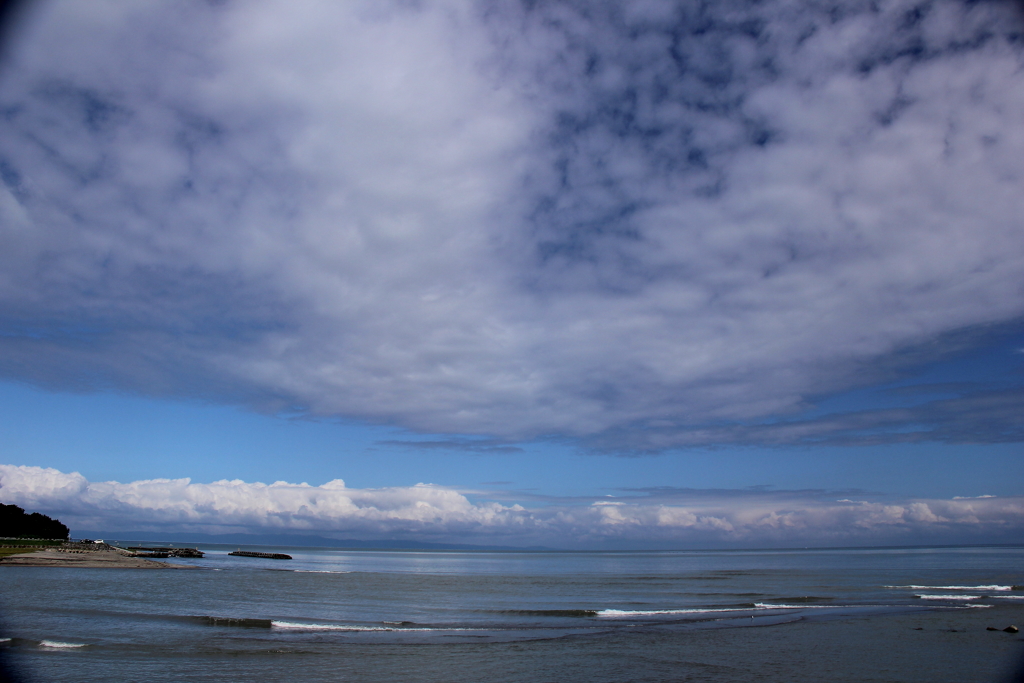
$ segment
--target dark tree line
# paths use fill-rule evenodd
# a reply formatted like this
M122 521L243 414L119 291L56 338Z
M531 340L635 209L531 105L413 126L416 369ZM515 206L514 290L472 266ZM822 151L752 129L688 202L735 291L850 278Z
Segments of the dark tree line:
M69 536L69 528L59 521L37 512L26 514L24 510L16 505L0 504L0 537L55 539L66 540Z

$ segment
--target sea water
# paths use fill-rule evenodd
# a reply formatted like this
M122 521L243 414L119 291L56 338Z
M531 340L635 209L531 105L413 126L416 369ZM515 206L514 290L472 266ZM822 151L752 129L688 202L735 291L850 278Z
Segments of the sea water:
M292 561L228 556L235 547L201 546L206 558L170 561L200 567L190 570L0 567L1 651L26 681L744 681L848 680L853 681L998 681L1011 674L1022 636L1000 630L1013 623L1024 627L1024 547L582 553L578 552L353 551L300 548L248 548L292 555Z

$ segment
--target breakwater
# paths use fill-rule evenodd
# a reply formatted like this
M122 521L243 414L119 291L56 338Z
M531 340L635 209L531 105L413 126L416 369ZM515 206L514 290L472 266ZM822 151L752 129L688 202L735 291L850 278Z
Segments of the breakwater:
M290 555L279 553L269 553L263 552L243 551L237 551L227 553L233 556L251 557L255 558L272 559L289 560L293 559Z

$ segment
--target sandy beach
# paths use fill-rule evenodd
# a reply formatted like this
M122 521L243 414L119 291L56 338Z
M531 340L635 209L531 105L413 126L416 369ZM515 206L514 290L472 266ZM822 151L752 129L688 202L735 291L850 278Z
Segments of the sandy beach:
M15 554L0 558L0 566L66 567L105 568L139 568L154 569L165 568L172 569L195 568L189 565L174 564L130 556L109 549L85 550L77 549L71 550L48 548L43 550L33 551L29 550L22 554Z

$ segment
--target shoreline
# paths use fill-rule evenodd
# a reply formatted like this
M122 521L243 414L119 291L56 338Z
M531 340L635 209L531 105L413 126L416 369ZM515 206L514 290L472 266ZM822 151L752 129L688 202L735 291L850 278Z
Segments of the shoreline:
M175 564L125 555L116 551L103 549L91 550L68 550L49 548L43 550L28 550L24 553L11 554L0 558L0 566L114 568L175 569L196 569L194 565Z

